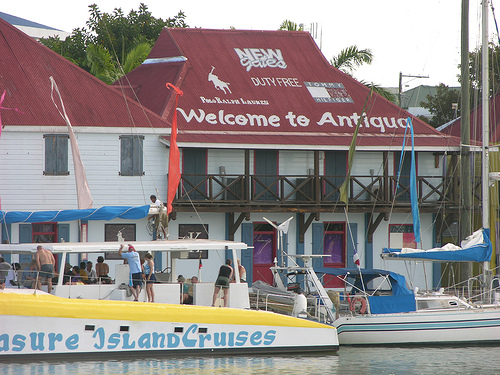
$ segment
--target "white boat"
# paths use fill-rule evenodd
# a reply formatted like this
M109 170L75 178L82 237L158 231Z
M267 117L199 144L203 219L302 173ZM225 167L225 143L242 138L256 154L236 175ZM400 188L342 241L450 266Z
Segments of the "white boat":
M194 289L194 305L180 305L180 288L178 283L155 284L156 299L170 300L170 303L154 303L132 302L127 295L128 283L128 268L124 267L124 282L116 284L72 285L62 285L62 277L54 287L53 294L31 289L7 288L0 292L0 358L34 356L39 357L88 354L127 355L134 353L153 355L185 354L194 355L206 353L234 354L284 352L331 352L339 349L336 329L332 326L284 315L248 309L248 285L238 282L231 285L229 296L229 308L211 307L214 283L198 283ZM193 250L231 249L235 255L237 249L246 248L246 244L228 241L194 240L173 240L169 241L143 241L131 242L137 251L168 251L171 257L183 257ZM42 245L63 257L72 252L97 252L116 251L118 243L114 242L97 243L58 243ZM0 246L9 247L11 252L35 252L37 244L11 244Z
M286 278L291 278L292 287L297 288L297 280L301 279L299 288L307 300L307 307L297 315L335 326L337 328L340 345L439 345L500 344L500 290L498 286L498 278L491 280L496 286L496 292L486 296L498 299L492 303L469 303L465 299L439 291L426 293L407 289L405 277L389 271L351 268L314 270L308 263L311 257L304 254L305 266L272 267L277 287L273 289L258 288L261 295L270 295L269 301L273 301L272 296L279 296L282 300L287 289ZM345 281L344 293L326 291L321 282L322 275L327 273ZM297 312L297 302L291 297L288 310ZM260 308L267 309L266 305L261 303ZM275 311L271 302L269 308ZM286 311L282 306L281 312Z

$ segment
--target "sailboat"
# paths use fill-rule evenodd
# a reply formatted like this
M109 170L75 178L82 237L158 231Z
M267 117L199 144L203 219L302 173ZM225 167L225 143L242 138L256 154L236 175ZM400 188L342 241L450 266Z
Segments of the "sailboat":
M257 307L319 321L336 327L340 345L436 345L500 344L500 303L479 304L472 303L455 295L445 294L443 290L428 292L422 292L408 289L404 276L390 271L375 269L345 268L312 268L311 260L318 255L289 255L291 265L270 267L277 287L264 287L254 284L254 289L261 302ZM343 293L325 289L321 282L321 277L325 274L332 275L340 279L345 285ZM468 241L464 249L491 246L477 243L487 239L483 231L478 231ZM438 251L433 250L428 253L449 253L449 250L442 249ZM293 258L303 259L304 266L298 265Z
M318 319L337 327L340 345L447 345L500 344L500 277L493 277L489 269L489 261L492 255L492 245L490 240L488 191L489 187L488 158L488 109L487 56L483 61L483 118L482 171L483 227L470 235L458 246L449 244L442 247L428 250L404 249L385 249L381 257L387 259L452 262L482 262L484 271L481 280L483 288L479 298L473 299L445 293L443 288L437 291L425 292L408 289L404 276L384 270L355 268L347 269L317 269L309 265L311 256L304 256L304 266L272 267L276 283L275 290L266 289L268 295L280 295L290 284L297 293L303 293L308 302L302 315L310 319ZM329 274L339 278L345 285L343 293L327 291L320 282L321 274ZM488 46L487 33L487 2L483 2L483 46ZM287 278L292 278L292 284L284 282ZM414 224L419 220L414 215ZM296 285L300 279L300 287ZM483 48L484 54L488 48Z

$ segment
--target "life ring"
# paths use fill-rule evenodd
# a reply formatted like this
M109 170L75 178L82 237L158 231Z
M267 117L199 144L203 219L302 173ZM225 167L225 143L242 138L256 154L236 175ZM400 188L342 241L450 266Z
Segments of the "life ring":
M352 298L349 305L350 309L350 311L355 312L356 312L356 304L358 301L361 305L358 311L359 313L364 314L366 313L367 307L367 303L365 298L359 297L356 297Z

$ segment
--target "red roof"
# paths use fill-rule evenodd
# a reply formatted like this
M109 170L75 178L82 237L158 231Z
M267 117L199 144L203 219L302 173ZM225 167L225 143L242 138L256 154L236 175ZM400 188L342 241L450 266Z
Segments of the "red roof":
M497 94L494 99L490 99L489 107L489 121L490 141L494 144L500 143L500 112L497 110L500 109L500 94ZM470 112L470 136L471 142L477 141L478 143L482 143L482 106L478 106ZM442 133L459 137L461 136L461 118L459 118L445 126L443 126Z
M42 45L0 18L0 54L2 63L0 67L0 95L6 90L6 96L0 107L18 109L19 111L1 109L2 125L51 126L67 126L51 100L51 85L48 77L53 76L59 88L66 111L73 126L104 127L148 127L163 128L167 127L166 121L149 110L144 108L114 88L107 85L61 56Z
M427 148L455 148L459 146L459 139L446 136L375 93L370 94L369 88L329 65L308 32L189 29L164 29L146 61L139 67L127 75L141 103L164 117L171 116L173 95L164 87L167 81L179 87L185 93L179 100L178 118L179 142L194 142L203 141L220 144L262 144L328 146L349 146L357 122L365 109L366 115L359 133L357 144L374 148L401 145L407 117L411 117L414 126L416 146Z

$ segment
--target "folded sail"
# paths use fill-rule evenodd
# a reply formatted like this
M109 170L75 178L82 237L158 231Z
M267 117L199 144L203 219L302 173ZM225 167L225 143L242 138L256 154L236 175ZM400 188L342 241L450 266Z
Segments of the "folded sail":
M448 244L440 248L435 248L427 250L420 250L407 248L397 249L383 248L382 258L389 259L418 260L441 261L445 262L448 261L453 262L466 261L479 262L490 261L492 254L492 245L490 239L490 233L489 229L482 228L474 233L461 243L461 247L450 244Z

